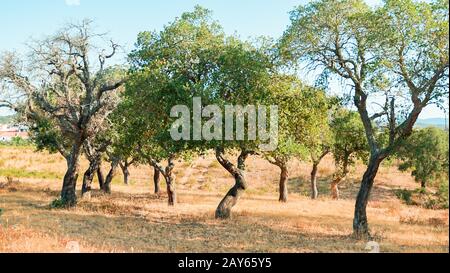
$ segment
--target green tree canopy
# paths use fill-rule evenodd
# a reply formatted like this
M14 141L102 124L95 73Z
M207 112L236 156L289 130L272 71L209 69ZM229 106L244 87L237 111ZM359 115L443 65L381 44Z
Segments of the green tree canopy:
M331 129L334 141L331 150L335 163L336 170L331 185L331 189L333 198L338 199L339 195L338 187L341 182L348 174L350 170L349 168L355 165L358 159L367 162L369 152L363 124L362 123L358 113L343 108L339 108L334 112L331 124Z
M322 77L334 76L341 80L346 86L350 86L353 100L363 123L367 140L370 150L370 156L366 172L363 177L355 208L354 231L357 236L367 236L369 232L366 209L373 184L381 162L392 154L402 141L408 138L421 112L427 105L442 102L442 98L448 96L448 5L448 1L437 0L430 2L422 2L410 0L394 1L385 1L383 6L372 9L361 0L318 0L296 8L291 14L291 23L281 41L281 55L289 62L308 66L315 71L319 71ZM387 124L390 140L384 145L377 140L376 124ZM380 96L386 98L384 105L379 100Z
M421 186L424 190L428 183L439 178L448 177L449 159L449 133L439 128L431 127L429 128L421 129L414 132L402 145L397 153L399 157L403 162L399 165L399 170L406 171L410 170L416 181L421 183Z

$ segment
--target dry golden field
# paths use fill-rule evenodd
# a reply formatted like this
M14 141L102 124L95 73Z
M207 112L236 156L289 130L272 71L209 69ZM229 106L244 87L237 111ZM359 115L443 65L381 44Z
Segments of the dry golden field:
M66 162L59 156L35 152L30 148L18 148L0 147L0 207L3 211L0 217L0 252L67 252L66 244L71 241L79 242L82 252L299 252L366 252L365 247L367 242L355 240L351 237L354 201L364 166L358 166L341 188L342 200L336 201L329 198L329 181L334 170L332 158L326 158L321 165L319 186L320 198L314 201L309 199L309 179L310 165L292 161L290 170L289 201L286 205L279 203L277 189L278 169L258 157L249 159L247 178L250 188L234 209L232 219L226 221L214 220L214 210L226 192L233 184L233 180L210 155L189 163L178 162L176 170L179 203L175 208L168 207L165 196L153 196L153 171L147 166L132 167L131 185L126 186L122 184L120 171L113 183L113 194L108 197L95 190L91 201L81 200L77 208L68 210L50 209L49 203L58 197ZM380 244L381 252L449 252L449 210L431 210L403 204L395 195L394 189L413 189L418 186L408 174L401 173L394 167L383 167L378 175L368 208L369 223L375 240ZM88 165L83 161L82 170Z

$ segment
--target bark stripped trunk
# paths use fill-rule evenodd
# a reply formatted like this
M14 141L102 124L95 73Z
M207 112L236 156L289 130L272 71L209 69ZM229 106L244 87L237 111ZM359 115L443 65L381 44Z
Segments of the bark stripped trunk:
M176 156L170 155L168 159L168 165L164 168L155 160L151 158L148 158L148 162L153 166L155 170L154 177L155 189L155 193L158 194L160 190L159 187L159 178L160 174L162 174L166 182L168 198L168 206L174 206L177 202L177 197L175 183L176 178L173 172L175 165L174 161Z
M318 164L314 163L313 166L313 168L311 174L311 198L313 199L317 199L318 195L317 180Z
M64 177L62 190L61 193L61 200L64 205L70 207L75 206L77 201L76 192L76 185L78 177L79 167L79 161L80 159L82 146L81 143L75 143L72 148L70 155L66 158L68 168Z
M114 160L111 164L111 167L109 172L107 176L102 189L105 193L110 194L111 194L111 187L112 181L116 173L117 168L119 164L118 161Z
M159 168L154 168L154 174L153 178L154 186L154 192L156 195L160 195L161 192L160 187L160 178L161 172L157 169Z
M246 151L242 151L238 159L238 167L236 168L231 162L224 158L224 150L221 148L216 148L216 157L219 163L234 177L235 181L235 185L231 188L223 199L220 203L216 211L215 215L216 219L226 219L230 218L231 214L231 209L235 206L243 192L246 190L247 186L244 175L245 167L245 161L252 152Z
M349 172L348 168L349 162L349 158L351 155L351 153L346 153L343 160L342 164L342 168L341 170L339 164L337 164L337 168L338 170L335 174L333 179L331 183L331 193L332 199L337 200L339 200L340 196L339 187L340 183L345 180Z
M338 187L342 179L341 177L335 177L331 183L331 193L332 199L337 200L339 200L340 196L339 187Z
M174 157L170 156L168 160L168 166L166 167L164 176L166 181L168 198L168 205L170 206L174 206L177 202L177 197L175 185L175 178L173 172L173 170L175 166L174 161Z
M367 217L366 213L366 209L370 195L371 190L373 186L374 180L377 173L380 165L383 159L380 155L376 154L372 155L369 161L368 167L363 177L359 193L358 194L355 207L355 211L353 225L354 235L358 238L362 238L366 236L370 236L369 231Z
M280 196L279 197L279 201L283 203L286 203L288 200L288 188L287 184L289 175L288 170L286 164L282 164L280 167L281 171L280 177L279 192Z
M287 166L287 160L283 158L277 157L273 157L275 158L268 157L267 159L269 163L275 165L280 168L279 192L279 202L286 203L288 200L288 187L287 183L288 183L289 174Z

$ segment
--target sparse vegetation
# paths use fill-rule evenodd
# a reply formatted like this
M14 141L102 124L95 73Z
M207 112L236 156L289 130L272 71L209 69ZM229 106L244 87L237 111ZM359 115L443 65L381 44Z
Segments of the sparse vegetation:
M22 137L14 137L10 140L12 141L0 141L0 147L5 146L23 147L31 147L33 143L29 140L21 138Z
M209 10L198 5L167 23L159 30L140 30L133 48L128 51L95 30L90 19L66 24L53 35L30 41L26 55L10 50L0 54L0 107L14 112L14 124L29 131L30 140L15 137L0 145L0 185L0 252L31 251L61 251L68 239L78 240L86 252L362 252L368 239L375 253L381 245L384 252L448 252L448 176L449 160L448 131L435 128L414 129L421 114L430 104L444 109L449 93L448 20L449 0L386 0L376 7L361 0L313 0L292 9L288 28L277 38L242 39L238 34L229 35ZM2 125L2 139L11 139L20 130ZM311 74L316 75L315 82L309 80ZM160 188L161 178L167 189Z
M233 219L223 223L214 219L215 207L233 181L222 167L217 165L213 155L208 155L193 163L194 167L186 183L182 184L184 172L177 176L180 199L176 210L167 209L167 195L153 195L153 172L149 166L132 167L130 179L135 182L129 186L124 185L121 173L115 178L113 195L105 195L100 191L97 183L93 183L92 200L81 200L77 208L67 210L56 202L53 210L49 204L58 199L60 187L58 180L33 178L14 179L12 183L0 187L0 206L3 210L0 244L0 252L65 252L66 242L73 240L79 241L83 252L132 252L171 252L330 252L364 252L365 243L352 239L351 228L353 202L358 190L358 179L364 170L361 163L356 164L355 171L349 174L347 182L341 185L339 201L332 200L329 184L335 171L332 156L324 158L318 188L322 193L316 201L310 200L309 163L296 161L290 164L290 198L287 204L278 204L278 168L257 157L249 159L247 177L250 187L235 209ZM448 211L441 208L428 209L424 207L402 203L395 194L396 188L415 190L416 184L409 174L399 172L395 167L382 167L375 184L369 212L372 218L375 234L381 234L379 240L382 252L448 252ZM66 164L62 158L51 164L44 164L50 158L58 158L58 154L36 153L30 148L22 155L33 157L32 165L38 166L42 172L52 171L54 164ZM1 148L1 158L9 158L16 151ZM81 166L88 166L88 160L82 159ZM252 225L252 232L245 230L248 225ZM179 163L189 169L190 164ZM205 173L205 182L200 181ZM85 234L85 228L92 231Z
M50 171L30 171L22 169L12 168L0 168L0 176L6 177L10 177L10 179L24 178L43 179L61 179L64 175L61 173L57 173Z

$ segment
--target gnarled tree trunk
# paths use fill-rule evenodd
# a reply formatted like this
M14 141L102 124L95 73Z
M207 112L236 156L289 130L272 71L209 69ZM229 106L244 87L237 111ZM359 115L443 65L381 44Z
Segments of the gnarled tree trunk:
M174 206L177 202L177 197L175 183L175 177L173 173L173 170L175 166L174 162L174 158L172 155L168 160L168 166L166 167L164 176L166 181L168 198L168 205L170 206Z
M72 148L70 154L67 158L67 166L68 168L64 177L62 190L61 193L61 200L64 205L70 207L75 206L77 201L76 192L76 185L78 177L79 167L79 162L81 154L82 144L80 143L75 143Z
M244 175L245 167L245 162L248 157L253 152L247 151L242 151L238 159L238 167L235 167L231 162L224 158L224 150L221 148L216 148L216 157L219 163L234 177L235 181L234 185L228 192L220 203L217 209L215 215L217 219L226 219L230 218L231 214L231 209L235 206L243 192L246 190L247 186Z
M357 238L361 238L369 235L369 231L366 210L371 190L373 186L374 180L378 171L379 167L381 163L384 158L378 154L371 155L369 162L368 167L363 177L359 193L358 193L356 202L355 207L355 211L353 225L354 234Z
M83 177L82 194L82 198L85 198L90 199L91 197L92 183L94 176L98 170L99 168L99 162L95 160L91 162Z
M109 172L107 176L104 184L102 189L105 193L110 194L111 194L111 187L112 181L116 173L117 168L119 164L118 160L113 160L112 164L111 162L111 167Z
M177 197L175 183L176 178L173 172L175 166L174 159L175 161L175 156L171 155L168 159L168 164L166 168L163 168L157 161L150 158L149 159L150 164L155 168L154 180L155 184L155 193L157 189L159 193L159 174L162 174L166 182L168 198L168 205L170 206L174 206L177 202Z
M159 168L154 168L153 183L154 181L154 192L156 195L160 195L161 192L160 187L160 180L161 172L157 169Z

